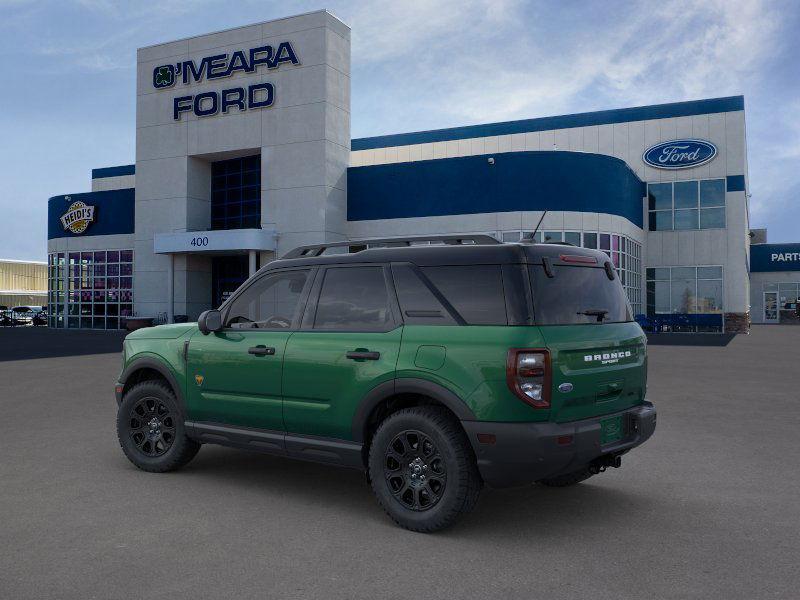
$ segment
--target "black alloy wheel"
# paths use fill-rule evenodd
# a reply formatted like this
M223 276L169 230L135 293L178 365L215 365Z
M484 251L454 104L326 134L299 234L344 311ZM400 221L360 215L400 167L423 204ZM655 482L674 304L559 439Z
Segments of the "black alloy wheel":
M164 455L171 447L175 439L176 431L175 419L169 407L156 397L145 397L134 404L130 412L129 427L129 434L136 448L145 455L149 457L158 457Z
M423 405L400 409L382 420L369 440L368 477L377 500L386 513L400 526L416 532L435 532L450 526L472 510L477 502L482 483L473 452L462 426L452 413L440 406Z
M413 430L404 430L394 437L385 452L384 471L388 486L395 500L408 509L416 511L430 510L442 497L447 481L447 472L444 460L432 439L421 431Z

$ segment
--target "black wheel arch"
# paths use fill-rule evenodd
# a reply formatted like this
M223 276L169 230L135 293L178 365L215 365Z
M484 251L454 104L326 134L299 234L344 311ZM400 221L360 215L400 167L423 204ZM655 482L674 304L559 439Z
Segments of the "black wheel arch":
M154 379L161 379L165 380L172 390L181 409L185 416L186 407L182 389L177 379L169 367L162 362L152 357L143 357L130 362L121 374L115 389L118 405L121 404L122 398L127 390L133 385L142 381ZM154 373L161 377L153 377Z
M352 429L353 441L360 443L367 442L368 432L372 424L372 418L386 402L394 398L413 396L428 398L435 403L440 404L451 411L460 420L476 420L476 416L463 400L453 392L441 385L428 380L416 378L399 378L379 384L370 390L360 403L353 418Z

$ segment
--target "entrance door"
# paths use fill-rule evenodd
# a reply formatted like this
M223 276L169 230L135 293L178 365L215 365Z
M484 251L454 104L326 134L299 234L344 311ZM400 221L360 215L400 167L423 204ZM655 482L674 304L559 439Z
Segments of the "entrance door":
M231 256L216 256L212 258L212 307L217 308L226 300L248 279L249 273L249 260L247 255L233 255Z
M764 320L765 323L779 323L778 302L778 292L763 292Z
M209 335L195 334L189 344L187 364L187 383L190 415L193 420L243 426L280 431L284 430L282 403L282 367L287 341L297 327L301 310L310 280L310 269L294 269L268 273L249 283L232 301L222 315L225 320L223 330Z

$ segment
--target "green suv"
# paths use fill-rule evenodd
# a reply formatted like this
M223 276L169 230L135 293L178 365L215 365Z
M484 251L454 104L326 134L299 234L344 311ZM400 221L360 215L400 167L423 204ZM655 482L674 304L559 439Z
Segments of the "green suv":
M391 240L377 240L302 247L263 267L217 309L204 312L197 323L166 325L132 332L124 342L123 369L116 386L118 439L127 457L142 470L156 472L175 470L189 462L206 442L364 470L380 504L399 525L415 531L433 531L448 526L473 508L483 485L503 487L537 482L549 486L570 486L619 463L623 454L651 437L656 425L656 409L646 399L646 337L633 319L625 293L608 256L600 251L555 244L502 244L487 236L451 238Z

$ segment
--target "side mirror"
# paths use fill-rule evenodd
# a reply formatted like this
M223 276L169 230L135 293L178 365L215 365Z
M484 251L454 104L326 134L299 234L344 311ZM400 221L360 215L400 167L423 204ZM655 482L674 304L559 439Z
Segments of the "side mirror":
M220 311L212 309L202 312L198 319L198 329L205 335L222 330L223 327L222 322L222 317Z

